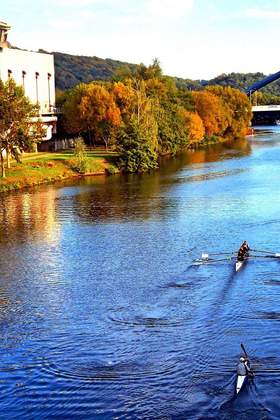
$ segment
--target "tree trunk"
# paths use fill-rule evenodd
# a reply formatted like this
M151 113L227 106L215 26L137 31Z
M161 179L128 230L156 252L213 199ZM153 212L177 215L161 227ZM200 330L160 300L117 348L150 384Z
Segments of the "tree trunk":
M6 155L7 163L7 167L9 170L11 166L10 161L10 149L8 145L6 149L6 153L7 157Z
M6 174L5 173L5 164L3 154L3 149L0 154L1 154L1 174L2 178L5 178Z
M89 129L88 132L89 143L91 147L94 147L94 141L91 133Z

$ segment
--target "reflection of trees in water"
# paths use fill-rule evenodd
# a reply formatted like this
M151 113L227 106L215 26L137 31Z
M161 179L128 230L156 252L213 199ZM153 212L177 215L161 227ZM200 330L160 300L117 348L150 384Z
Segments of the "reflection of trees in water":
M30 190L0 196L0 241L4 243L10 238L15 237L19 240L26 240L29 236L32 240L41 239L56 242L59 223L55 220L59 216L62 221L72 212L81 219L90 222L115 219L126 220L143 220L154 217L164 218L171 206L174 212L178 203L165 193L177 183L182 182L175 174L186 166L197 163L201 164L250 154L252 148L245 138L237 141L213 145L206 148L186 152L174 158L162 158L161 169L148 174L138 175L137 174L108 177L103 176L86 178L75 182L71 179L62 185L73 187L74 184L78 189L73 195L59 194L55 186L38 187L34 192ZM90 188L82 188L88 185Z
M167 196L166 192L176 184L183 181L174 176L172 176L186 166L196 163L206 163L248 155L251 151L250 145L246 139L240 139L234 142L229 142L213 145L206 148L186 152L174 158L168 158L162 159L160 170L147 174L139 175L135 174L110 177L100 177L95 180L92 177L82 181L82 185L94 185L94 189L74 196L73 209L76 215L82 219L91 222L108 219L131 220L141 220L156 217L164 218L167 212L170 208L174 211L179 202Z
M93 179L84 181L95 187L91 190L77 195L73 197L73 210L81 219L93 222L100 220L112 219L127 220L141 220L156 216L163 216L166 208L166 198L160 196L160 173L157 171L150 174L114 176L106 179L103 184L99 183L96 184Z
M235 157L238 157L250 155L251 151L251 146L245 137L240 139L232 140L222 143L211 145L207 147L197 149L192 151L188 151L180 155L173 159L167 159L169 158L162 159L165 163L163 169L165 173L171 173L179 170L185 166L198 163L205 163L218 161L226 159L231 159Z
M55 202L56 190L51 187L45 187L44 190L18 192L0 196L0 241L4 243L7 242L11 242L11 237L16 237L25 241L29 236L35 241L37 236L46 240L52 241L57 239L57 225L55 221Z

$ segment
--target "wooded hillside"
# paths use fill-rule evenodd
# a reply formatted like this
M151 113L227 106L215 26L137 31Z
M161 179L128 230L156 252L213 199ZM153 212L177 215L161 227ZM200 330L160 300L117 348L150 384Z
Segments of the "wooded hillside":
M118 68L125 66L131 68L135 67L135 65L111 59L104 59L93 56L94 57L70 55L58 52L54 52L56 79L56 87L60 90L65 90L73 87L81 82L86 83L98 80L109 80Z
M86 83L98 80L109 80L119 68L126 66L132 69L136 67L136 65L108 58L104 59L93 56L94 57L72 55L58 52L54 52L56 75L56 87L60 90L65 90L73 87L82 82ZM229 86L241 89L249 86L253 83L262 79L266 76L263 73L258 72L254 73L238 73L222 74L210 80L193 80L174 77L175 82L179 88L185 88L193 90L200 89L208 85L212 85ZM260 91L275 95L280 95L280 80L269 85Z

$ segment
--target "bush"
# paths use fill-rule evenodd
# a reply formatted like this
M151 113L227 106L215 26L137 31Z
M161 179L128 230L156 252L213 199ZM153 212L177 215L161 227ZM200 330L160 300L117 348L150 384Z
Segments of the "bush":
M78 137L75 141L73 169L82 174L88 172L89 168L89 163L87 158L85 144L82 138Z
M117 173L117 169L113 166L109 166L106 170L106 173L109 175L113 175Z

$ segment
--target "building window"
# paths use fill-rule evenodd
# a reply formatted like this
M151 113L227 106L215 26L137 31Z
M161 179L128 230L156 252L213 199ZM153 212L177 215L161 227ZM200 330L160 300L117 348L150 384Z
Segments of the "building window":
M25 87L25 81L26 71L23 70L22 73L22 85L24 89Z
M47 74L48 78L48 96L49 108L49 112L51 112L51 103L50 88L50 84L51 74L49 73Z
M37 72L35 72L36 84L36 96L37 104L39 104L39 100L38 89L38 83L39 73Z

